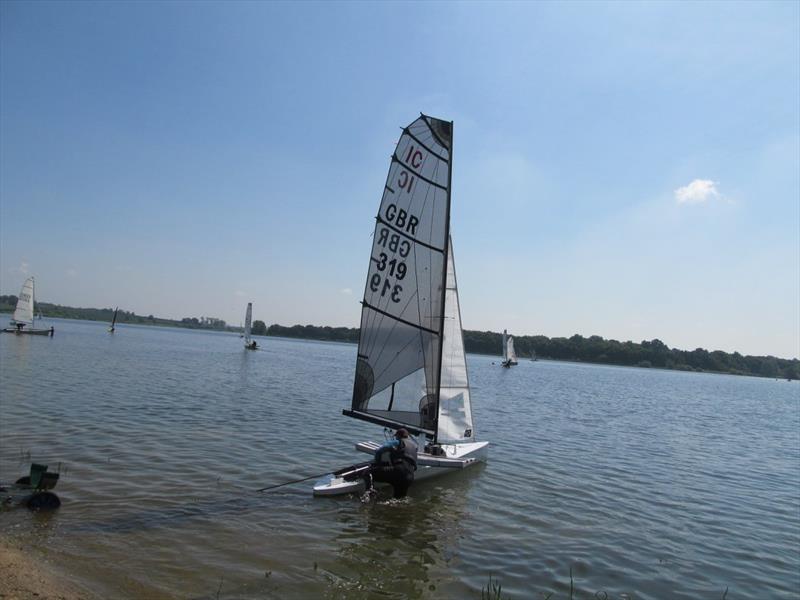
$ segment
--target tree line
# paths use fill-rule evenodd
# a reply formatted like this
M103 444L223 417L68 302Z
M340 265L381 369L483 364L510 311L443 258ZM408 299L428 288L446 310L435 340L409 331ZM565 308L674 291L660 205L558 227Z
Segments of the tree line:
M800 361L796 359L783 359L772 356L745 356L737 352L729 353L719 350L711 351L701 348L689 351L669 347L658 339L637 343L630 341L623 342L594 335L587 338L576 334L570 337L514 336L514 346L518 357L526 358L534 355L540 358L613 365L662 368L689 371L701 371L793 379L800 379ZM468 352L488 354L500 354L502 346L502 333L464 330L465 346Z
M636 343L631 341L623 342L594 335L587 338L577 334L570 337L524 336L514 336L514 344L518 358L526 359L533 357L547 359L612 365L723 373L791 379L800 379L800 361L796 359L783 359L772 356L744 356L737 352L711 351L700 348L690 351L671 348L658 339ZM288 327L275 324L267 328L266 335L272 336L358 343L359 328L335 328L310 325L296 325ZM463 335L466 352L500 356L502 352L502 334L497 332L464 330Z
M144 316L120 309L117 315L117 323L170 326L197 329L204 329L237 331L241 328L228 326L224 320L211 317L188 317L178 320L156 317L152 315ZM40 313L44 317L110 322L113 317L115 308L85 308L65 306L37 301L35 306L37 318ZM14 295L0 295L0 312L11 312L15 310L18 298Z
M538 358L613 365L660 368L689 371L699 371L791 379L800 379L800 363L798 359L784 359L771 356L753 356L699 348L689 351L669 347L659 339L637 343L630 341L623 342L594 335L587 338L577 334L570 337L514 336L515 349L519 358L524 359L534 356ZM252 334L281 337L357 343L359 338L359 328L306 325L283 326L278 324L266 325L264 321L255 320L251 330ZM242 328L227 325L224 320L211 317L187 317L180 320L163 319L149 315L145 317L128 311L119 310L117 323L157 325L240 332ZM42 316L110 322L114 309L76 308L41 302L36 305ZM502 352L502 334L494 332L463 330L466 352L500 356ZM12 312L16 306L17 296L0 296L0 312Z

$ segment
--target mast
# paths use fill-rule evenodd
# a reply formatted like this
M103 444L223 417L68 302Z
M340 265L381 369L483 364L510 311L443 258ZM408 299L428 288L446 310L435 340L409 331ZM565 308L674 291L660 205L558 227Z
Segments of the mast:
M452 183L453 150L454 142L454 122L450 120L450 136L448 170L448 180L445 219L445 238L444 267L442 275L441 296L440 342L439 345L438 370L435 415L433 443L436 444L438 440L438 428L442 373L442 363L444 344L444 321L446 309L445 304L446 296L448 255L451 251L450 246L450 215L451 205Z

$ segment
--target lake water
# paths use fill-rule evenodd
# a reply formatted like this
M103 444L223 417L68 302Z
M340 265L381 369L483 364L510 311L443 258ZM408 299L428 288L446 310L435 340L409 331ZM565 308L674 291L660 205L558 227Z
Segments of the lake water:
M478 598L492 575L509 598L569 598L570 568L577 598L677 599L726 598L797 598L800 594L800 385L776 380L537 361L502 370L491 357L468 356L478 438L492 443L486 465L412 487L407 500L364 503L355 497L313 498L310 481L259 495L255 489L365 459L353 448L355 441L384 438L381 428L340 415L349 406L356 350L354 345L262 338L263 350L249 353L235 334L121 325L113 336L99 323L55 320L54 339L0 334L0 479L7 482L25 474L31 460L61 467L61 509L45 515L19 509L0 512L0 531L103 598Z

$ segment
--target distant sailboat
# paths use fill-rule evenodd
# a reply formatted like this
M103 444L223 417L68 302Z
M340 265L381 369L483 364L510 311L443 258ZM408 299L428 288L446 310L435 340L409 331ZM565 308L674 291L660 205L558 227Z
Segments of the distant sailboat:
M113 314L112 320L110 326L107 330L111 333L115 333L115 325L117 318L118 311L118 307L116 307Z
M534 362L538 360L534 349L531 349L531 353L530 360Z
M452 156L452 123L422 115L404 129L393 155L375 227L363 302L351 408L342 412L347 416L396 430L403 428L427 443L420 444L415 481L464 469L486 459L489 442L476 440L472 417L471 398L464 347L450 227ZM364 482L357 475L367 468L363 463L334 472L317 482L312 491L316 495L335 495L364 491ZM372 441L358 443L355 448L372 456L380 444Z
M508 368L512 366L516 366L518 363L516 354L514 349L513 336L507 336L507 330L504 330L503 335L503 361L501 362L501 366Z
M244 331L245 347L246 349L255 350L257 349L257 345L256 341L251 339L252 315L252 303L248 303L246 311L245 326Z
M19 295L17 305L10 324L13 327L5 328L1 331L18 334L39 335L47 335L52 336L54 332L54 328L44 329L36 329L33 327L34 323L34 307L35 303L34 284L34 277L30 276L24 283Z

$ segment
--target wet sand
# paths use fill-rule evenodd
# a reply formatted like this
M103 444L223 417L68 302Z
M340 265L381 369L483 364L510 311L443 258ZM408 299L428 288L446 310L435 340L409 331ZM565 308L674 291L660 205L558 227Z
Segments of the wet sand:
M57 571L34 551L28 549L3 536L0 540L0 600L95 600L96 596L75 584Z

